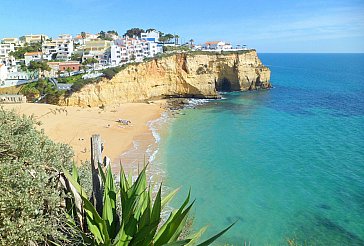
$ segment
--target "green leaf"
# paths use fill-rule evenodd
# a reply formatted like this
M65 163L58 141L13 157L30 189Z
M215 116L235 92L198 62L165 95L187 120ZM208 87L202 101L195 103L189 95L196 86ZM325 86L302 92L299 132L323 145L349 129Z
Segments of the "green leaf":
M202 228L196 233L191 236L191 240L187 245L187 246L191 246L196 244L196 243L207 229L209 227L207 226L206 226Z
M161 203L161 207L164 208L166 205L167 204L171 201L180 189L181 188L178 188L176 189L171 192L166 196L162 199Z
M211 244L212 243L221 236L227 231L234 225L235 225L236 222L235 222L229 226L219 233L207 240L200 244L197 245L200 246L206 246Z
M161 239L162 236L167 234L168 236L168 232L166 232L171 222L172 223L177 215L179 217L185 207L188 203L190 198L190 190L189 193L187 197L182 205L179 209L178 211L173 211L170 215L168 219L162 226L159 230L154 240L156 244L155 244L156 246L158 242L159 245L161 245L168 242L168 239L166 242L165 239Z
M169 243L162 245L165 246L179 246L188 245L188 243L192 240L190 239L185 239L187 240L183 240Z
M102 166L100 162L98 162L98 168L101 179L103 184L105 184L106 180L105 174L103 170Z
M82 199L84 203L84 208L86 215L86 217L88 228L95 238L98 243L103 243L101 244L106 245L110 244L110 240L107 228L105 221L101 218L92 204L88 199L83 196L81 196Z
M129 245L130 242L132 238L132 236L129 236L124 229L125 227L123 223L113 243L113 246L124 246Z
M80 195L81 197L85 197L87 199L86 195L87 195L86 191L84 190L83 189L79 183L74 179L72 175L71 175L64 169L63 168L63 172L68 181L72 184Z
M118 222L116 207L116 195L114 182L110 166L109 166L106 171L107 173L104 184L104 195L103 199L104 205L103 207L102 218L106 223L108 231L109 234L112 239L116 236L116 231L119 227Z
M152 211L151 218L152 223L154 222L158 222L159 224L161 211L162 206L161 197L161 190L162 186L160 186L159 190L155 199Z
M165 228L164 229L162 225L161 232L163 228L163 231L161 235L157 235L157 240L156 238L155 244L156 246L165 244L166 243L172 242L177 239L186 223L187 216L190 210L194 203L193 201L185 210L183 210L185 205L186 205L186 201L182 206L177 212L174 216L172 220L168 222L167 220L166 224L167 224ZM189 199L189 195L186 200L187 202Z
M72 176L76 182L80 184L79 173L78 175L78 170L75 163L73 163L72 170Z

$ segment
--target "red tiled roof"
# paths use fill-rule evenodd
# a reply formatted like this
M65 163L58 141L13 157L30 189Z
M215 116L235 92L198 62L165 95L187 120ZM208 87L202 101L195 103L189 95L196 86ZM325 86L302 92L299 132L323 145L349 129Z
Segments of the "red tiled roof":
M207 42L204 44L209 45L217 44L222 41L209 41L211 42Z
M23 55L26 56L39 55L43 53L39 52L27 52Z

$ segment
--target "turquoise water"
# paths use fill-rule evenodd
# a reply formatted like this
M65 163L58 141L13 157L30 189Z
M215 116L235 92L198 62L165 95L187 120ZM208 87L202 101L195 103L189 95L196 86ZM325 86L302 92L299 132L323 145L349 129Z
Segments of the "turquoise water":
M260 58L272 71L271 81L275 87L267 91L239 92L224 94L225 100L211 101L192 109L185 109L181 115L174 119L162 135L159 152L156 160L166 171L165 184L170 187L182 187L176 207L191 186L193 196L196 200L194 213L195 217L195 229L210 224L206 236L210 236L238 219L238 223L218 242L242 246L245 241L255 245L287 245L287 239L293 239L297 242L312 245L364 245L364 54L261 54Z

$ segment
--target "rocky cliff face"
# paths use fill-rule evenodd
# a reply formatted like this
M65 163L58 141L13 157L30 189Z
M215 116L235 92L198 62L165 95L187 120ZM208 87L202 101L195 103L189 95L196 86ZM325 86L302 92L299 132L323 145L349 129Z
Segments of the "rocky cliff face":
M262 64L257 55L256 51L252 50L251 51L227 54L218 54L214 53L208 54L177 54L152 60L147 62L128 66L116 75L111 80L103 79L100 83L87 85L78 92L74 93L68 97L61 100L58 104L72 106L98 106L116 103L137 102L158 98L175 97L214 98L219 98L219 91L251 90L271 87L270 81L270 70Z

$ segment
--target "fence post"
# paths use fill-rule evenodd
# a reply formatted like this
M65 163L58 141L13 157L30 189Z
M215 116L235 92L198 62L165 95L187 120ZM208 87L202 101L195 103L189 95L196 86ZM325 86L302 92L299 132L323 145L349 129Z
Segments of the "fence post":
M99 163L102 164L102 149L101 138L99 134L96 134L91 136L91 158L92 182L93 188L91 200L92 200L94 206L100 215L102 214L103 193L102 189L103 189L102 185L101 178L99 175L99 171L98 169Z

